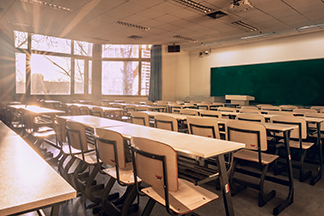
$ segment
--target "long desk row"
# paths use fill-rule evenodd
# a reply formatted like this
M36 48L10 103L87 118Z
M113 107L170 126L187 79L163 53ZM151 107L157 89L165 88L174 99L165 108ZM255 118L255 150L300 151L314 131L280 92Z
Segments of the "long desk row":
M60 203L76 197L76 191L51 167L19 136L10 129L4 123L0 122L0 167L1 171L0 180L0 189L1 193L0 200L0 215L8 215L17 214L37 210L45 207L52 206L52 215L58 215Z

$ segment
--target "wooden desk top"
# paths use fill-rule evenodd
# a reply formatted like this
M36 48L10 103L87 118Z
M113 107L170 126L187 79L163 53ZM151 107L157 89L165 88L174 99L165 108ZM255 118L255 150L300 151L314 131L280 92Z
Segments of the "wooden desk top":
M123 111L123 109L119 108L110 107L100 106L85 104L75 103L66 103L67 106L71 106L74 105L79 107L84 106L89 108L90 109L95 108L93 107L98 107L103 109L104 112L113 111Z
M65 112L65 111L53 109L43 107L35 106L31 106L29 105L21 108L22 110L30 112L36 114L64 114Z
M0 215L8 215L35 209L45 206L65 201L76 197L76 191L54 170L18 135L7 132L6 136L1 133L0 140L0 168L1 172L0 177ZM0 122L2 130L4 124ZM7 131L12 131L7 127Z
M114 120L109 119L95 116L89 115L78 115L76 116L58 116L58 118L59 118L71 121L77 122L87 127L93 127L91 128L98 127L103 127L122 126L126 126L132 123L130 123Z
M44 100L45 103L53 103L60 104L61 102L62 101L50 100Z
M149 115L149 116L155 118L153 117L157 115L161 115L170 116L175 118L179 121L180 120L185 120L188 118L186 117L188 116L174 113L166 113L162 112L146 111L140 111L146 113Z
M176 132L145 126L130 124L132 125L127 126L117 127L111 127L106 129L112 130L118 132L128 139L132 137L141 137L151 139L165 143L172 146L177 152L190 156L194 156L198 158L208 158L230 152L237 150L244 147L245 145L240 143L234 142L211 138Z

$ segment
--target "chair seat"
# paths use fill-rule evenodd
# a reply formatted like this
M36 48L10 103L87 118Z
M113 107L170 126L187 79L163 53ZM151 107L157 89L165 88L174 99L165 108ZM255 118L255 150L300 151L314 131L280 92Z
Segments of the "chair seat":
M85 153L84 154L84 159L87 164L93 165L97 164L97 160L96 153L95 151L90 151ZM75 157L81 160L83 160L82 154L80 153L78 154L76 154Z
M289 142L289 146L292 148L300 148L300 144L299 141L290 140ZM312 142L304 142L303 140L302 145L302 149L308 149L315 144Z
M242 149L234 153L234 157L240 159L257 163L259 162L258 153L259 152L255 151L244 149ZM280 156L266 153L261 153L262 160L262 164L267 165L265 164L269 164L276 160Z
M211 192L199 186L195 186L194 184L183 179L178 179L179 189L177 192L173 192L169 191L169 195L170 209L178 214L185 214L193 211L200 207L209 203L210 202L219 198L217 194ZM144 193L151 198L163 205L165 205L164 193L163 189L156 190L150 187L140 190Z
M123 169L119 169L119 177L121 182L126 185L131 185L135 183L134 181L133 168L132 163L127 163L125 168ZM117 179L116 167L113 167L105 169L102 171L105 172L105 173L113 178ZM137 177L137 181L140 182L141 182L141 179Z

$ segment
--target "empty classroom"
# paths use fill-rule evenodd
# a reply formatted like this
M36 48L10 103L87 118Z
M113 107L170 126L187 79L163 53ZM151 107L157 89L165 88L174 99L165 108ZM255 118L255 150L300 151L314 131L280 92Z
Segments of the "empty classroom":
M324 98L324 0L318 0L117 0L0 0L0 168L0 215L183 215L279 215L324 215L322 195L324 191L323 168Z

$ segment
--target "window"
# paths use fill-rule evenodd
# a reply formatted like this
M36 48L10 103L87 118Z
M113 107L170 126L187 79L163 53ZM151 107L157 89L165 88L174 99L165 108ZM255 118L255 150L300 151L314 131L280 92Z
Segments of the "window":
M15 46L16 48L27 49L28 45L28 33L26 32L14 31L15 42Z
M75 59L75 64L74 85L74 93L77 94L84 94L84 60L79 59Z
M52 56L46 55L32 54L31 59L31 94L35 95L36 94L70 94L71 84L71 58L67 57Z
M74 41L74 54L77 55L87 56L91 57L92 55L92 51L93 47L92 43L85 42L79 41Z
M88 93L91 94L92 94L92 61L89 61L88 74Z
M51 52L63 53L67 54L71 54L71 40L62 38L52 37L43 35L33 34L31 40L31 49L34 50L44 51Z
M134 61L103 61L102 64L102 95L138 95L138 62Z
M16 53L15 58L16 79L16 93L21 94L25 94L26 92L26 54L22 53Z
M107 45L102 45L103 49L102 50L102 57L105 58L138 58L139 56L139 45L117 45L105 44Z
M101 91L103 95L148 95L149 91L150 67L150 45L115 45L107 44L102 46L102 59L103 57L102 66L102 87Z

